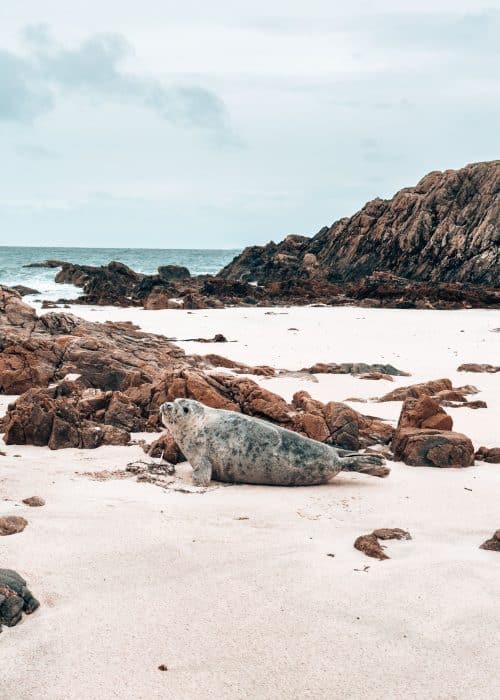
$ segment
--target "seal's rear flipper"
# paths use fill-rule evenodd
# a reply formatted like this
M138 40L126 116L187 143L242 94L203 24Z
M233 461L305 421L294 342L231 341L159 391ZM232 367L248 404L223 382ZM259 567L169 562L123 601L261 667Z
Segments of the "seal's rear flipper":
M382 478L387 477L390 473L390 468L385 466L385 461L383 457L374 454L352 453L339 458L342 466L342 470L362 473Z

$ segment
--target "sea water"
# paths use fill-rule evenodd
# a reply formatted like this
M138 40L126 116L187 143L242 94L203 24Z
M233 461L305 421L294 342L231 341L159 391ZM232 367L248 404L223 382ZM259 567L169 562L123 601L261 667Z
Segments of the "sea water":
M233 259L240 251L224 249L164 249L45 247L14 247L0 246L0 283L9 286L21 284L39 291L39 296L27 296L26 300L44 299L55 300L62 298L75 298L81 294L81 290L72 285L64 284L56 284L54 280L59 268L30 268L25 265L50 259L55 259L78 264L98 266L105 265L111 261L121 261L138 273L155 274L159 265L176 264L187 267L192 275L207 274L215 274Z

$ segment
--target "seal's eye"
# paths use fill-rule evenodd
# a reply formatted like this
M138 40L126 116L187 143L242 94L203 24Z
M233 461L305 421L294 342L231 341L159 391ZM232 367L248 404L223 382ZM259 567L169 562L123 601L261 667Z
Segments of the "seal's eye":
M183 406L183 410L186 415L189 412L189 408L185 406L184 408Z

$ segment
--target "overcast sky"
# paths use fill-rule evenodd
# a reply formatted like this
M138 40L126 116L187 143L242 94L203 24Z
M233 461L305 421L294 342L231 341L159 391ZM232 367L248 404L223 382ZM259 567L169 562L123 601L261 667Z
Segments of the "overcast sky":
M426 172L499 157L500 91L500 0L482 4L481 0L251 0L213 0L203 3L198 0L18 0L0 4L0 243L6 245L65 245L141 247L236 247L279 239L290 233L313 234L322 226L353 213L374 196L388 197L401 187L415 184Z

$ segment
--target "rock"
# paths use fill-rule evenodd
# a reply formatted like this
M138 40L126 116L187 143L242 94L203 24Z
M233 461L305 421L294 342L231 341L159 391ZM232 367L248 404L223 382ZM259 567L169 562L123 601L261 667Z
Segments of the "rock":
M134 305L132 298L135 287L143 280L144 275L137 273L121 262L113 261L107 265L99 267L65 263L55 277L57 283L73 284L79 287L83 287L84 296L78 300L86 303L99 304L113 304L121 306L130 306Z
M412 540L410 533L399 528L382 528L373 531L371 534L363 535L357 538L354 543L354 547L368 556L382 560L390 559L383 550L382 546L378 539L387 540L391 539L404 540Z
M363 374L359 375L359 379L370 380L379 380L394 381L392 376L390 375L379 372L370 372Z
M500 188L500 160L471 164L461 169L429 173L414 187L405 188L388 200L376 198L351 217L341 219L329 227L323 227L313 239L300 236L289 236L281 243L247 248L220 272L221 276L230 279L245 279L265 284L271 280L296 279L315 277L345 284L377 274L384 280L384 275L399 276L421 284L433 283L416 295L406 294L407 301L414 306L417 298L424 306L435 299L437 283L449 285L441 291L442 301L454 301L461 290L452 284L498 285L500 275L500 249L498 243L498 195ZM310 263L309 254L316 256L314 268ZM384 290L379 288L373 295L382 295ZM397 289L391 292L396 300Z
M65 261L50 259L42 262L36 262L23 265L23 268L56 268L61 267L66 264Z
M354 543L354 547L368 556L382 560L390 559L384 552L376 536L372 534L359 536Z
M47 445L53 450L70 447L77 448L95 448L103 444L127 445L130 439L129 432L119 426L104 424L106 420L112 420L115 416L117 421L125 420L115 407L120 404L120 392L115 396L112 392L95 398L94 403L89 403L89 399L84 400L85 390L76 382L66 382L59 386L46 389L31 389L19 397L14 405L10 407L3 421L4 437L5 444L31 444L41 446ZM99 408L103 400L106 406L112 405L115 409L109 416L104 409ZM129 420L137 419L138 407L131 402L133 412ZM138 425L145 428L145 419Z
M392 539L403 540L411 540L412 538L409 532L399 528L383 528L374 530L372 534L379 539L386 540Z
M45 310L46 309L55 309L60 308L58 304L56 302L49 300L43 300L41 308Z
M474 463L474 448L469 438L462 434L450 431L411 428L398 429L392 441L391 446L396 461L402 461L411 466L460 467L468 467Z
M461 364L457 369L457 371L469 372L478 373L495 373L500 372L500 366L497 366L489 364Z
M191 276L189 269L185 267L178 265L171 264L158 267L158 274L161 279L168 282L172 280L185 279L190 278Z
M104 444L128 444L131 432L152 431L160 429L158 409L161 404L182 397L193 398L210 407L237 411L269 421L311 437L352 450L379 443L386 444L392 439L393 428L382 420L360 414L344 404L315 402L304 391L295 396L292 404L246 377L202 371L219 364L237 371L273 376L276 370L269 367L252 368L214 355L190 357L163 337L143 332L127 323L90 323L66 313L49 313L38 319L33 309L23 303L18 293L0 286L0 392L22 395L9 408L0 423L7 444L47 445L52 449L71 447L91 449Z
M0 633L4 624L11 627L17 624L21 619L23 610L28 615L32 613L39 607L39 603L28 589L26 582L22 577L13 570L5 569L0 569Z
M451 431L453 426L453 420L441 407L438 402L428 396L423 395L420 399L408 398L404 401L399 418L397 429L410 427L419 428L429 428L439 430Z
M497 530L490 539L485 541L480 547L481 549L500 552L500 530Z
M0 518L0 536L6 536L16 534L22 532L28 524L28 522L25 518L18 516L4 516Z
M41 292L37 290L23 285L15 285L11 288L15 290L22 296L33 295L37 295Z
M452 382L448 379L439 379L417 384L397 388L380 398L379 401L383 402L388 401L403 401L408 398L419 398L423 396L433 396L439 392L452 390Z
M182 308L182 304L176 304L172 298L170 293L161 288L155 287L149 296L144 300L144 308L147 310L160 310L172 308Z
M194 338L188 338L178 339L182 342L189 342L212 343L224 343L228 342L227 338L222 334L218 333L220 334L216 334L211 338L200 338L202 337ZM234 363L234 366L237 366L238 363Z
M268 366L251 366L214 354L208 354L201 357L195 356L198 366L204 369L209 369L223 367L234 371L241 374L251 374L263 376L274 376L277 374L275 368Z
M21 296L18 292L8 287L0 285L0 328L4 327L11 330L13 334L29 334L34 328L37 319L35 309L22 301Z
M449 401L442 401L441 405L445 406L449 406L457 408L463 408L463 407L475 410L475 409L488 408L487 403L481 400L477 400L475 401L464 401L460 403L456 403Z
M500 447L488 448L482 446L476 451L475 458L478 460L490 463L500 464Z
M463 403L468 401L460 389L453 389L451 390L445 390L439 391L433 394L433 398L440 403L444 401Z
M35 310L22 302L18 293L0 286L0 393L19 394L34 387L46 387L71 373L80 374L82 383L88 386L108 390L122 390L158 379L166 368L186 366L188 362L184 352L162 337L140 331L127 324L113 323L98 324L85 321L66 313L48 313L40 318L36 316Z
M161 458L167 462L174 465L179 463L185 461L185 457L180 450L170 432L166 431L150 445L145 445L143 449L151 458Z
M26 498L21 502L31 507L40 507L45 505L45 500L42 498L38 496L34 496Z
M409 374L400 370L389 364L346 363L337 364L335 363L317 363L310 367L301 369L300 371L315 374L341 374L364 375L371 374L397 376L410 376ZM362 378L375 378L372 377L363 376ZM383 378L378 376L376 378Z

